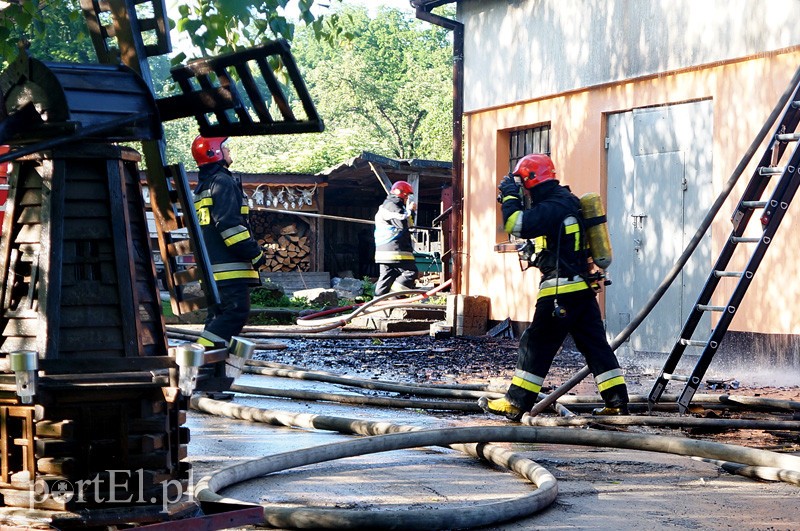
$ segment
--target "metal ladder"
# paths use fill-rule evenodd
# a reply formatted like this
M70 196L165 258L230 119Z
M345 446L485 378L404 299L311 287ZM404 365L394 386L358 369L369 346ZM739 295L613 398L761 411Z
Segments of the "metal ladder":
M773 135L731 218L733 228L701 292L648 397L649 408L659 401L670 380L678 380L687 382L677 401L680 412L685 413L725 335L746 292L800 184L800 148L800 133L795 132L800 122L800 82L798 82L773 130ZM703 348L692 374L687 377L673 374L687 347ZM711 301L723 278L739 278L726 305L712 305ZM693 335L705 312L716 312L720 316L707 339L694 339ZM727 270L738 245L747 245L751 254L743 271ZM753 237L744 235L755 210L760 210L761 235ZM769 185L773 185L769 200L762 200ZM780 166L782 157L788 150L789 156L784 165Z

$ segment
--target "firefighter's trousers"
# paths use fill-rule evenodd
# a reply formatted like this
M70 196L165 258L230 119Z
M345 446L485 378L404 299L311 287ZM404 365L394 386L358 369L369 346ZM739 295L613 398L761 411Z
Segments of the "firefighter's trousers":
M379 263L380 276L376 282L374 292L376 296L382 295L402 289L415 289L415 281L418 271L414 260L406 260L393 264Z
M212 343L224 342L227 346L230 342L231 337L240 333L247 321L251 308L249 287L248 283L236 283L218 286L221 304L209 307L204 329L201 338L208 340Z
M591 288L577 292L544 297L538 299L532 322L520 338L517 364L515 374L506 396L510 403L526 411L532 408L553 361L568 333L572 336L578 350L583 354L594 377L605 404L610 407L620 407L628 404L627 388L617 359L606 338L599 306ZM555 299L565 313L560 317L554 313Z

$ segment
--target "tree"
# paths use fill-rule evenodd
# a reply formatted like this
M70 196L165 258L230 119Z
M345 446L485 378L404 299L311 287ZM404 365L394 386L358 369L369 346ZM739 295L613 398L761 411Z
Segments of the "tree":
M320 134L232 138L231 142L238 171L314 173L367 151L390 157L449 160L451 156L452 51L447 30L411 19L398 10L383 9L371 20L364 8L342 8L316 18L311 14L312 0L184 0L174 27L182 34L191 36L193 55L213 55L256 44L266 38L284 37L293 40L293 52L327 130ZM33 39L37 58L86 62L96 61L77 1L39 2L19 0L0 10L0 46L15 44L17 37L35 35L47 16L49 33ZM193 118L165 123L168 161L181 162L190 170L195 166L188 149L198 129ZM160 97L171 93L168 58L154 56L149 60L156 94ZM303 24L297 25L286 17L285 7L295 1ZM62 26L56 38L49 29ZM442 13L453 16L451 10Z
M249 172L292 172L315 173L367 151L393 158L416 158L450 160L452 153L452 50L447 31L408 18L399 10L383 9L371 20L364 8L344 8L338 13L339 41L317 40L312 28L299 28L293 42L293 52L316 106L326 125L326 131L318 134L234 138L230 140L237 170ZM194 166L185 149L181 161L189 167Z
M51 61L97 62L97 58L91 40L85 30L86 25L83 17L80 12L77 0L69 0L62 2L48 2L42 10L43 17L47 22L47 32L37 24L37 37L31 41L30 52L33 56L46 57Z
M185 34L196 48L192 53L200 56L214 55L252 45L265 39L284 38L291 41L296 25L288 19L284 11L291 4L296 4L300 19L312 28L318 38L333 38L340 33L335 17L315 16L311 10L316 0L182 0L179 7L180 18L170 24ZM0 3L0 66L4 66L17 55L18 44L21 39L42 43L47 59L66 59L96 62L93 52L89 57L78 57L83 53L74 47L75 43L89 43L88 32L80 8L80 0L7 0ZM187 57L180 53L174 60L179 63ZM140 8L147 14L147 1ZM65 57L57 51L67 51ZM60 29L69 30L65 35Z
M192 44L200 51L202 56L215 55L253 46L266 39L283 38L291 41L294 37L296 24L286 17L285 10L290 3L290 0L219 0L212 2L205 0L184 0L179 7L180 17L177 22L177 29L190 37ZM338 15L315 16L311 10L315 0L297 0L299 19L311 28L317 39L335 41L344 33L338 22Z
M366 128L381 154L397 158L450 158L450 135L439 135L452 122L449 113L451 106L451 48L446 31L405 17L401 11L383 8L374 19L370 19L364 9L346 9L338 21L356 37L334 47L326 43L314 44L308 35L298 36L296 54L308 73L308 83L328 124L337 127ZM435 124L443 119L442 125Z

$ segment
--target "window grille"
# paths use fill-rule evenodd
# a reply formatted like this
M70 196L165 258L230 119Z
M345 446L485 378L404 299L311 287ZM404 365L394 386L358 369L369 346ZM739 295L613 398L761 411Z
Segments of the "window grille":
M519 160L527 154L536 153L541 153L550 156L550 124L536 127L510 132L510 147L509 172L513 170Z

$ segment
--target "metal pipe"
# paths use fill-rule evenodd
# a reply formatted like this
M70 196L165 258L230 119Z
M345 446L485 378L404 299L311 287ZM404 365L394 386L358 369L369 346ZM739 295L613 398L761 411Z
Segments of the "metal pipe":
M293 215L340 221L352 222L373 225L375 224L374 220L347 217L292 210L286 210L264 207L255 207L250 210L253 211L268 212ZM429 231L440 230L433 227L428 227L415 225L410 231Z
M315 375L324 375L338 377L342 377L341 375L324 371L311 370L296 366L268 361L250 359L247 363L248 366L261 368L282 370L292 372L298 374L300 379L315 379ZM470 390L481 391L485 391L489 390L485 384L436 384L432 387L443 389ZM412 384L403 384L418 388L429 387L431 385ZM384 381L369 379L370 380L357 379L363 381L368 381L372 383L379 383ZM278 376L278 374L266 374L270 376ZM295 376L280 375L284 377L297 377ZM386 383L396 384L396 382L390 382L386 381ZM349 379L354 379L353 377L345 376ZM400 349L391 349L395 351Z
M391 408L402 408L423 409L433 411L457 411L477 413L481 411L475 400L465 401L438 401L392 398L358 395L348 395L336 393L269 388L237 384L233 384L229 389L234 392L255 395L287 398L299 400L324 401L355 405L364 405Z
M251 365L246 367L244 372L258 375L314 381L344 385L354 387L398 393L410 394L418 396L429 396L453 398L475 399L486 395L486 391L461 389L444 386L430 386L415 384L404 384L390 381L370 380L321 372L267 367L255 367ZM500 397L502 393L489 393L493 398ZM481 411L477 408L472 410Z
M374 220L370 220L355 218L322 214L292 210L286 210L263 207L255 207L250 210L262 212L269 212L317 218L351 222L374 225L375 224Z
M453 32L453 137L452 144L453 150L452 181L453 199L451 223L451 245L453 265L452 277L454 294L461 294L463 222L463 115L464 51L464 25L457 21L436 15L429 11L437 6L420 2L415 5L416 9L415 14L416 18L432 23Z

